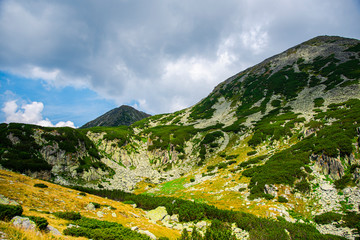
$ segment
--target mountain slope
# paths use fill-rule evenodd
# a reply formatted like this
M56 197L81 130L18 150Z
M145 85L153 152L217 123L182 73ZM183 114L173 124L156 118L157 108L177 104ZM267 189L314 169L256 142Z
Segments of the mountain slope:
M143 119L147 117L152 116L150 115L145 113L137 110L132 107L124 105L123 105L119 107L111 110L102 115L95 119L83 125L81 128L87 128L101 126L109 127L116 126L124 125L128 126L135 122Z
M82 143L90 139L94 146L86 144L83 156L92 156L94 164L99 161L113 171L102 174L95 181L86 183L88 187L122 190L159 196L168 196L211 204L223 209L241 211L268 218L280 218L290 222L306 222L318 229L322 233L329 233L353 239L357 236L355 222L359 221L360 183L360 40L337 37L320 36L289 49L237 74L218 85L208 96L192 107L173 113L148 117L129 126L113 127L102 127L74 130ZM13 125L4 125L1 131L4 141L0 146L1 164L5 161L5 167L16 170L9 162L18 161L21 148L14 136L31 145L37 138L22 138L28 125L18 126L15 131ZM62 131L32 126L33 132L43 131L41 143L31 148L33 156L46 145L64 145L65 139L46 140L49 132L53 131L65 136ZM72 177L78 174L72 167L72 172L61 179L67 184L72 183ZM93 153L85 154L96 147L98 156ZM51 172L56 176L60 175L52 167ZM77 160L76 171L82 163ZM91 161L87 161L87 170L91 165ZM251 238L256 238L255 233L250 233ZM45 154L43 160L50 163ZM326 222L317 218L328 218ZM292 233L292 239L299 239ZM70 156L68 151L64 156Z

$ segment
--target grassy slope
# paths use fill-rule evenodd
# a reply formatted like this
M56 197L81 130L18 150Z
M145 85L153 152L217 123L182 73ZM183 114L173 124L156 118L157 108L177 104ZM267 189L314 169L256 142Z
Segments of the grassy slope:
M151 223L144 216L145 212L141 210L125 204L111 200L88 194L85 196L79 196L80 192L47 182L31 178L15 173L3 170L0 170L0 194L16 201L21 204L24 210L24 215L40 216L46 218L50 225L62 232L66 228L68 221L56 218L51 214L42 213L37 211L51 212L62 211L73 211L80 212L82 216L120 223L127 227L137 226L141 229L148 230L159 237L165 236L171 239L177 239L181 234L177 231L173 230ZM103 208L92 211L85 210L85 206L91 202L95 202L104 205L109 205L117 209L115 210L108 210ZM43 183L47 185L45 189L34 187L34 183ZM102 218L97 217L96 212L101 211L107 214ZM80 239L82 238L65 237L62 239ZM112 217L111 212L116 212L117 217ZM36 212L30 209L36 209Z

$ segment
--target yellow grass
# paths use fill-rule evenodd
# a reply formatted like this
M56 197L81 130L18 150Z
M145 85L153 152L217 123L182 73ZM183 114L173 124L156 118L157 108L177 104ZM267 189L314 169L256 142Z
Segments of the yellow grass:
M69 221L56 218L50 213L60 211L73 211L80 212L82 216L119 223L127 227L137 226L141 229L150 231L158 237L167 237L170 239L176 239L180 236L179 232L150 222L145 216L145 212L142 210L123 203L99 197L94 195L88 194L84 196L79 195L80 192L47 182L35 179L5 170L0 170L0 194L11 199L16 201L21 204L24 210L24 215L40 216L46 218L51 226L55 227L61 232L65 229ZM102 207L93 211L86 210L85 207L91 202L95 202L104 205L108 205L117 209L112 211L106 207ZM42 183L48 186L48 188L43 188L33 187L37 183ZM99 218L95 212L100 211L104 213L104 217ZM68 237L60 239L82 239ZM116 216L112 216L114 212Z

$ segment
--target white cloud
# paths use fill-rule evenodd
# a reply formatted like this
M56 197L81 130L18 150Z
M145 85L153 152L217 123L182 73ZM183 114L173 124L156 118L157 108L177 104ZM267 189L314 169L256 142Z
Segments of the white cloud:
M346 37L360 38L360 29L355 27L360 21L358 0L307 0L301 1L269 0L226 0L222 1L206 0L191 1L187 0L166 2L157 0L121 1L114 0L102 1L88 1L85 9L81 1L12 0L1 0L0 5L0 70L31 78L44 80L50 87L86 87L96 92L103 98L112 100L119 105L137 101L144 112L155 113L168 112L181 107L192 105L208 94L219 83L234 74L275 54L318 35L338 35Z
M48 127L66 127L64 126L75 128L74 123L70 121L65 122L61 121L54 125L49 119L43 119L42 112L44 108L44 104L41 102L33 102L28 104L24 104L19 107L16 100L12 100L5 103L2 109L5 115L7 123L14 122L32 124Z

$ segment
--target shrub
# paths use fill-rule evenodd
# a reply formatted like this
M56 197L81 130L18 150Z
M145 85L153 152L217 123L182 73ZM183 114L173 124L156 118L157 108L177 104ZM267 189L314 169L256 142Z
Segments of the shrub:
M48 186L42 183L36 183L35 185L34 183L34 187L43 188L48 188Z
M350 186L353 182L352 178L350 174L347 174L345 175L341 178L339 179L334 182L336 189L340 189L341 190L348 186L349 184Z
M25 216L28 218L34 222L35 222L36 225L39 230L46 230L47 226L48 226L48 222L45 218L41 217L33 216Z
M317 98L315 99L314 100L314 107L319 107L323 106L324 100L323 98Z
M12 205L0 204L0 220L3 221L10 221L13 217L17 216L21 216L23 211L22 207L19 205Z
M96 240L110 240L121 239L144 240L148 240L149 238L148 236L138 233L129 229L118 223L98 220L94 219L86 218L85 217L75 221L71 223L80 227L74 227L65 229L64 232L65 235L70 235L76 237L80 237L80 236Z
M306 193L310 191L311 189L310 184L305 180L303 180L301 181L295 185L295 189L299 190L301 192Z
M86 193L82 192L80 192L79 195L84 196L86 196Z
M278 202L283 203L287 203L288 201L288 199L282 196L278 196Z
M191 177L193 178L190 178L190 182L195 182L195 178Z
M274 199L274 196L270 194L265 194L263 195L266 200L270 200Z
M94 206L96 208L100 208L102 206L100 204L95 202L91 202Z
M258 152L256 151L249 151L251 152L247 152L247 156L251 156L256 154Z
M81 219L81 215L80 213L71 211L72 212L55 212L52 214L56 216L56 217L68 220L76 220Z
M327 212L320 215L315 216L314 221L319 224L328 224L333 222L337 222L341 220L343 216L342 214L331 212Z

